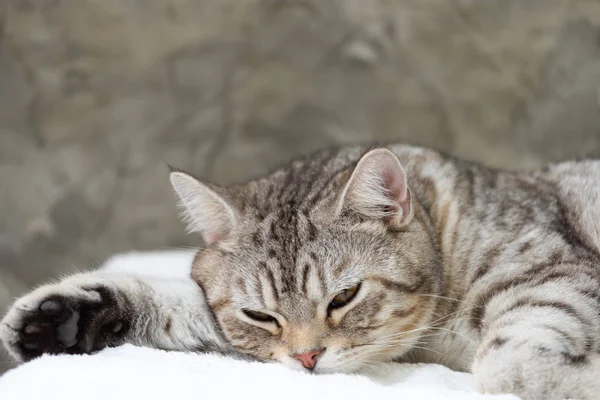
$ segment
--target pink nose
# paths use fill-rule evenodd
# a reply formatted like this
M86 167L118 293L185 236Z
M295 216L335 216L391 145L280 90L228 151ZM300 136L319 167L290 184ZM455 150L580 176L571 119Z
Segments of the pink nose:
M304 367L308 369L313 369L317 363L318 359L318 356L324 351L322 350L314 350L316 351L312 351L301 354L295 354L293 357L301 362Z

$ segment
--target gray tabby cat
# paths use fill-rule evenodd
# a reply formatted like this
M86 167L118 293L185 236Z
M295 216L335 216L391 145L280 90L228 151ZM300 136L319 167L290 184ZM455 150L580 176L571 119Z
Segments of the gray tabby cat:
M41 287L17 301L2 322L0 334L7 349L19 360L28 360L44 353L85 353L126 342L164 349L195 351L220 351L321 373L358 371L365 365L396 360L440 363L454 369L473 372L483 393L514 393L527 399L600 398L600 161L555 164L531 173L504 172L457 160L430 150L405 146L369 150L358 147L322 152L246 184L225 188L202 182L183 172L173 171L170 180L183 205L190 230L202 233L206 246L195 257L191 279L160 280L142 275L97 271L73 276L55 284Z

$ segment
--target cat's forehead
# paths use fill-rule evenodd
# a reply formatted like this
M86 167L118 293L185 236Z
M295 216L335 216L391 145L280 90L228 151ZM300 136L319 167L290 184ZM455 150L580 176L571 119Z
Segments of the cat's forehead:
M289 207L282 207L268 213L261 217L255 219L255 223L251 224L244 234L250 241L250 245L262 250L266 250L269 254L282 252L290 254L298 252L300 248L309 246L312 243L316 242L320 234L325 233L326 227L318 221L306 211L299 211Z
M236 253L246 256L254 261L253 265L268 263L277 269L282 269L286 272L299 268L307 264L321 265L325 268L335 268L339 273L339 265L344 265L346 260L364 256L371 250L381 248L379 241L385 239L385 235L357 229L318 215L311 214L289 208L281 208L249 224L236 238Z
M272 268L281 269L284 274L289 273L301 262L318 263L318 255L321 244L316 241L320 238L324 238L324 226L319 228L307 213L298 212L290 209L280 209L267 215L245 233L245 242L247 251L252 252L261 265L267 262Z

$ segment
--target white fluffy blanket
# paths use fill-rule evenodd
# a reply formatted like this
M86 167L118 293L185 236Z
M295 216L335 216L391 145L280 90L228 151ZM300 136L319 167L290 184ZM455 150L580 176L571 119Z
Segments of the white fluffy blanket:
M0 378L0 400L23 399L97 400L115 399L174 400L211 398L222 399L242 398L267 400L322 399L364 400L369 399L454 399L458 400L483 399L516 399L511 396L485 396L477 393L473 378L470 374L454 372L440 365L420 365L386 364L364 375L315 375L290 370L280 365L254 363L229 359L221 356L166 352L127 345L113 349L107 349L93 356L45 356L10 371ZM163 253L138 253L115 257L109 261L107 267L143 270L158 274L162 273L161 266L169 265L170 272L186 273L191 257L189 253Z

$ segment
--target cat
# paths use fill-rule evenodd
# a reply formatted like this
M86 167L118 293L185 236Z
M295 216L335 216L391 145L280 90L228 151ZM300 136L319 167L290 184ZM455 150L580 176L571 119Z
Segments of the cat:
M501 171L457 159L429 149L400 145L367 148L359 146L324 151L296 161L260 179L225 188L198 179L182 171L172 170L169 179L180 201L189 230L201 233L205 246L196 254L190 278L159 279L141 274L98 270L69 277L55 284L43 286L16 301L0 325L0 336L9 352L18 360L26 361L45 353L88 353L123 342L169 350L215 352L280 364L315 373L353 373L370 364L395 361L439 363L459 371L471 371L483 393L513 393L525 399L600 398L600 161L563 162L530 172Z

